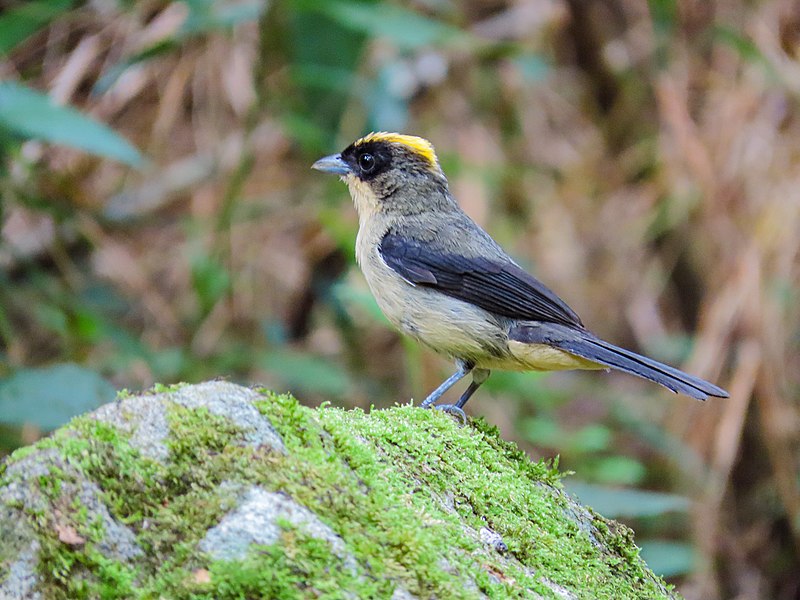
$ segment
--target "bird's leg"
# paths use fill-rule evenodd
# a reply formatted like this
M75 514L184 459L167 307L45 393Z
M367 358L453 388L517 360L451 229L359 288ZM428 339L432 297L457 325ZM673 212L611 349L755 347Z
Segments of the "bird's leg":
M444 404L435 407L438 409L456 415L462 420L462 423L466 423L466 416L463 410L463 407L478 388L488 379L490 372L488 369L475 369L472 364L462 360L457 360L457 371L446 380L429 395L421 404L421 408L429 408L439 400L443 394L464 377L472 371L472 381L468 387L460 397L456 404Z
M421 404L421 408L428 408L440 399L443 394L464 377L473 370L473 365L465 361L457 360L456 362L457 368L456 372L447 379L428 396Z
M488 369L474 369L472 372L472 381L468 387L461 396L455 405L440 405L435 408L458 416L461 420L462 424L466 424L467 419L463 407L475 391L488 379L490 372Z
M472 373L472 381L467 389L462 395L455 406L462 410L464 406L473 394L488 378L490 374L490 370L486 369L475 369Z

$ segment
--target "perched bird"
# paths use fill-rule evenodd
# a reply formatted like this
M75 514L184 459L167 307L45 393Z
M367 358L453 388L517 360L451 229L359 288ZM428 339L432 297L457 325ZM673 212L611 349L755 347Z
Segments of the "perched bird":
M396 133L376 132L361 138L340 153L317 160L312 168L339 175L348 187L360 219L355 256L382 311L397 328L438 352L455 360L457 371L429 395L421 406L432 407L450 387L471 372L473 380L456 404L437 407L464 417L463 406L489 375L491 369L545 371L571 369L616 369L653 381L669 389L704 401L708 396L729 397L723 389L677 369L606 342L587 330L576 313L556 294L524 270L460 208L451 193L431 142L418 137Z

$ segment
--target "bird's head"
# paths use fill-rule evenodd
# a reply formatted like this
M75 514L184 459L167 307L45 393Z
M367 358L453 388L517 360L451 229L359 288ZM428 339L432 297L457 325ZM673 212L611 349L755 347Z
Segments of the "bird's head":
M340 153L325 157L315 162L312 168L325 172L339 175L349 188L359 214L363 217L376 211L413 214L452 205L453 201L448 192L447 181L441 169L432 144L428 140L414 136L396 133L374 132L357 140Z

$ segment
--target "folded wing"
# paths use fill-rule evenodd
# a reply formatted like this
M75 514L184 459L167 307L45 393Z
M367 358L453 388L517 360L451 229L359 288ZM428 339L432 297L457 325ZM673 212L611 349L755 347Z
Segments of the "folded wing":
M462 255L443 252L428 244L391 232L384 236L379 247L379 252L386 264L410 283L435 289L450 296L478 306L493 314L514 319L551 322L583 329L583 325L575 312L551 290L511 261L493 260L481 257L467 257Z

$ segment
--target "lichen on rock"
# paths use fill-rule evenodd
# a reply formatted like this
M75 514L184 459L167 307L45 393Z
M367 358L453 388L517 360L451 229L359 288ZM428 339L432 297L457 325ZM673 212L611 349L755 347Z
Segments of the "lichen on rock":
M645 567L627 527L602 519L562 491L555 466L545 461L533 462L480 419L461 427L445 414L409 406L369 411L303 407L292 397L218 381L197 385L182 385L124 397L70 423L34 446L19 450L0 466L0 598L395 598L676 598L676 594Z

